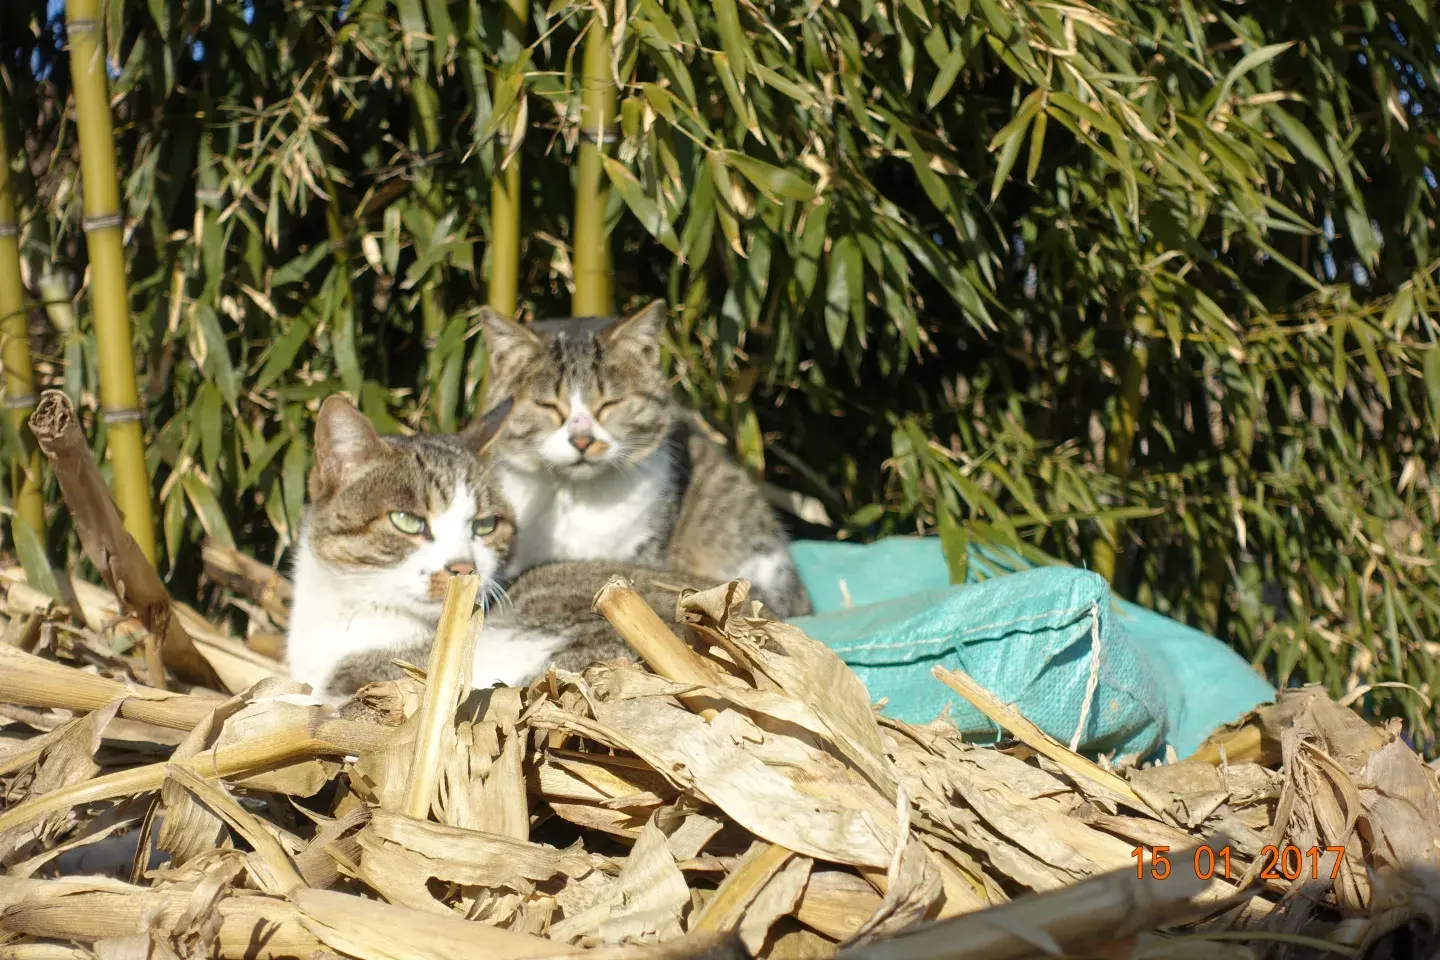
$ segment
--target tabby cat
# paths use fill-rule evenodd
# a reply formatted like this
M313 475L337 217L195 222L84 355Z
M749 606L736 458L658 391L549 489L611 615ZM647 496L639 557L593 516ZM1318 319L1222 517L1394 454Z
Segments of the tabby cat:
M665 621L672 622L680 586L714 586L709 583L692 583L657 570L609 561L544 563L525 572L509 586L506 598L490 609L477 642L472 672L472 687L483 688L500 682L510 686L525 686L552 665L576 673L599 661L636 658L633 651L592 607L594 596L615 573L633 580L634 588ZM347 697L369 682L398 678L402 671L391 661L400 660L424 668L429 659L430 637L406 645L371 649L347 657L338 662L326 685L331 694Z
M498 578L512 548L516 525L497 476L482 460L512 406L503 402L460 435L380 436L369 420L343 397L332 394L319 410L313 445L314 462L308 480L309 501L303 520L293 572L294 601L285 654L291 679L309 684L316 699L334 699L329 682L337 664L347 658L429 642L435 632L448 580L459 574L479 574L484 594L498 592Z
M659 339L668 314L660 300L625 318L592 318L543 321L528 328L486 309L482 324L491 367L487 395L511 397L515 408L490 449L498 477L515 511L517 534L508 569L516 572L557 560L611 560L688 573L697 579L719 582L741 577L752 583L752 596L781 618L809 613L812 605L790 557L788 539L756 483L699 429L697 418L674 403L660 363Z

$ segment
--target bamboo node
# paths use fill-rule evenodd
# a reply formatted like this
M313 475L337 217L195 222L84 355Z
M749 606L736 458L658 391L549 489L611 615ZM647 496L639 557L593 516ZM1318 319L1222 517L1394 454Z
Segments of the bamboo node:
M9 397L5 398L3 404L6 409L14 410L27 409L35 406L37 402L37 397L33 393L11 398Z
M95 19L68 19L66 25L67 34L96 30L100 22Z
M117 213L87 217L82 220L82 226L86 233L103 229L122 227L124 223L124 218L122 214Z
M582 129L579 134L579 139L584 142L595 144L605 144L622 142L624 138L623 133L613 129L598 132L588 129Z
M19 227L17 223L13 222L0 222L0 236L19 236Z
M142 421L143 417L143 412L137 408L124 408L126 409L108 410L102 411L102 418L106 424L113 424Z

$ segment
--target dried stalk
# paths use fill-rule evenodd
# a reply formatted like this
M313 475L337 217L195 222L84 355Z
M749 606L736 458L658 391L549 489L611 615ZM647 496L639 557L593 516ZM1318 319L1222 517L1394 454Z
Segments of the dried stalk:
M1067 956L1095 956L1102 945L1120 941L1164 924L1193 919L1213 909L1213 904L1200 904L1196 898L1208 885L1191 871L1175 869L1163 880L1137 878L1134 870L1127 868L1087 879L1076 884L909 931L897 937L839 951L837 960L1018 960L1044 954ZM1176 863L1183 863L1193 850L1174 853ZM1216 849L1229 841L1223 837L1210 841Z
M634 589L631 581L617 574L609 580L596 595L593 606L657 674L669 680L714 688L722 682L719 670L684 644ZM678 699L695 713L708 721L719 715L720 707L715 699L700 695L680 695ZM860 868L861 875L883 895L888 889L888 877L883 869ZM794 852L777 845L773 857Z
M179 887L145 888L108 880L35 880L0 876L0 908L5 930L14 934L89 943L104 939L148 933L146 919L153 916L159 931L174 931L190 907L192 891ZM219 921L216 941L210 952L212 956L274 960L310 956L325 945L303 925L298 909L283 900L262 896L224 897L215 908Z
M211 956L260 960L305 957L323 950L339 950L363 960L492 960L559 955L570 952L564 945L454 917L447 917L331 891L303 888L294 890L289 902L272 896L232 896L221 899L215 909L220 921ZM0 877L0 904L7 932L87 943L103 939L148 933L147 920L166 933L180 932L194 893L186 888L146 888L110 881L40 881Z
M453 578L449 581L427 671L425 695L420 708L405 811L411 818L426 820L436 796L447 733L453 734L457 706L461 698L468 694L473 656L475 631L472 627L472 615L483 623L483 613L475 608L481 579L475 574Z
M1129 784L1117 775L1105 770L1090 760L1073 752L1051 737L1011 706L1005 704L962 671L935 667L931 674L964 698L982 713L1038 752L1071 771L1088 779L1129 802L1137 809L1147 812L1151 810Z
M766 845L758 854L745 856L738 867L726 877L690 928L691 932L719 932L737 929L748 906L756 896L796 854L792 851L778 845Z
M617 575L609 580L596 595L593 607L642 658L656 674L676 682L712 687L718 686L722 680L719 671L684 644L634 589L632 581ZM713 698L694 695L680 697L694 712L709 721L719 714L719 709Z
M367 753L387 746L393 731L373 725L342 720L326 714L323 707L301 708L276 703L275 708L292 710L291 720L254 739L211 748L177 763L205 778L234 778L250 775L294 761L325 757L342 757ZM168 761L116 772L31 798L0 813L0 832L72 806L159 790L167 778Z
M143 549L129 533L85 441L69 397L59 390L46 390L29 420L31 429L52 466L86 554L125 609L139 618L151 633L157 655L183 679L216 689L222 686L214 669L196 648L190 636L172 614L171 597ZM151 684L163 688L163 670L153 669Z
M190 730L211 713L220 699L171 693L135 684L128 684L83 672L6 646L0 646L0 701L35 708L58 708L81 712L93 711L124 697L119 713L122 717L176 730Z
M229 589L258 603L278 626L288 626L290 607L293 601L293 587L290 581L273 568L254 559L234 548L208 539L202 547L202 561L207 575Z

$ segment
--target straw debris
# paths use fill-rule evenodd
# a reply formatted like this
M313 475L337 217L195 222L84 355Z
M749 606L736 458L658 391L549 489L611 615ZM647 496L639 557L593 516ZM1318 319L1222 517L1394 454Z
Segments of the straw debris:
M534 957L1013 958L1059 955L1142 957L1379 956L1406 937L1420 957L1440 946L1440 783L1392 727L1373 727L1314 687L1289 691L1179 763L1109 770L1071 752L960 672L936 670L937 678L1005 726L1019 744L1003 748L966 742L943 718L917 727L878 714L864 687L832 651L749 603L743 581L680 597L672 628L618 577L596 595L597 608L641 657L543 677L527 689L471 690L466 670L482 615L469 616L478 584L455 582L431 659L406 678L367 686L341 708L296 706L280 666L178 604L176 618L214 669L213 686L190 685L174 670L155 686L149 623L99 588L77 583L74 607L39 598L18 570L4 571L0 656L0 869L0 960L115 960L206 957L443 960ZM206 555L226 586L278 625L289 590L275 570L216 549Z

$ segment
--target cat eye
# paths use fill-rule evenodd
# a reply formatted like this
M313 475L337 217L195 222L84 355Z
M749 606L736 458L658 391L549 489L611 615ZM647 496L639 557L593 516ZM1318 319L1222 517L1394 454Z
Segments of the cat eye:
M407 535L417 536L423 534L427 527L426 521L422 518L404 511L392 511L389 515L389 519L396 528Z
M492 533L496 530L498 523L498 518L492 515L476 518L472 524L472 533L474 537L483 537Z
M609 411L619 405L620 400L608 400L599 404L595 412L596 418L603 417Z

